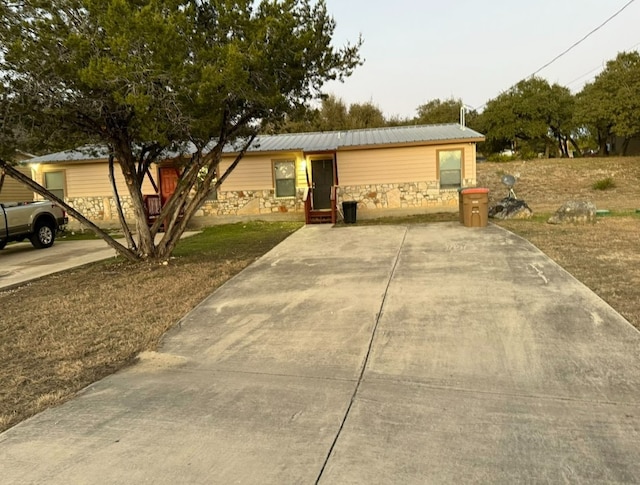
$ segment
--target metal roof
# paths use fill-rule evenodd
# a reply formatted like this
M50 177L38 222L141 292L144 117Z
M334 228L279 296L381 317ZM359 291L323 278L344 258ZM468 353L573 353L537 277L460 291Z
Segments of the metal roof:
M306 152L339 150L343 148L401 144L420 143L439 141L455 141L473 139L485 139L483 135L467 127L463 127L458 124L442 124L440 125L419 125L325 132L270 135L264 135L257 137L249 151L253 152L286 151L301 150Z
M476 131L458 124L443 124L439 125L419 125L325 132L280 134L276 135L262 135L257 137L247 152L264 152L303 151L307 152L334 151L356 147L378 146L446 141L459 141L484 139L484 135ZM108 158L108 149L104 146L91 145L30 159L28 163L46 163L101 160ZM231 153L239 151L239 143L225 147L224 152ZM177 157L180 153L170 153L167 158Z
M35 163L68 162L71 161L90 161L108 159L109 152L106 146L94 145L86 145L77 148L36 157L26 161L28 164Z

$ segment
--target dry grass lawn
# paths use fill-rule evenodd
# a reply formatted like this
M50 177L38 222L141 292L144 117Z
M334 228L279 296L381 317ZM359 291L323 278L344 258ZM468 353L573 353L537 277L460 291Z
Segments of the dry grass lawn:
M169 266L142 264L133 266L121 263L95 264L42 279L0 294L0 431L48 407L68 399L85 386L131 363L139 352L155 348L164 332L221 284L298 228L298 224L249 223L217 227L182 242ZM507 194L499 179L506 173L520 176L515 189L518 197L526 200L537 216L532 220L498 222L504 227L525 237L598 294L634 325L640 329L640 215L634 212L640 208L640 158L585 159L540 161L478 164L478 185L491 188L491 199L498 200ZM545 224L546 218L569 198L592 200L599 208L614 211L613 216L600 218L596 224L584 226ZM400 223L457 220L457 215L445 214L395 220ZM605 191L593 190L593 183L609 177L613 179L615 187Z
M636 157L616 158L543 159L538 160L495 163L488 162L477 165L477 173L478 185L491 189L490 200L496 201L507 195L507 189L501 182L501 175L508 174L515 175L518 179L514 189L519 199L524 199L535 213L554 213L567 199L586 200L592 201L598 209L607 209L613 211L633 211L640 208L640 158ZM596 182L611 177L616 187L608 190L595 190L591 187Z

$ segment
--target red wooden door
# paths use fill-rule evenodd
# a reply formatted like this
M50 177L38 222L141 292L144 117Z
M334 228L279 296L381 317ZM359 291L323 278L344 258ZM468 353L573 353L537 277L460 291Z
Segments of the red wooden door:
M167 167L160 168L159 176L160 174L160 191L161 203L163 207L166 202L171 196L175 192L177 185L179 176L177 168Z

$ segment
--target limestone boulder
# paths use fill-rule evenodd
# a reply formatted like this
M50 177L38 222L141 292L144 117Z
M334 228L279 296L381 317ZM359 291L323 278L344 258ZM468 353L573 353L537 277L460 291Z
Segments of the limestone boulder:
M511 198L505 198L489 208L488 214L490 218L501 219L501 220L508 219L527 219L532 217L533 212L529 207L524 200L520 200Z
M551 224L563 224L570 223L577 224L596 223L596 207L591 201L585 201L571 200L564 203L547 222Z

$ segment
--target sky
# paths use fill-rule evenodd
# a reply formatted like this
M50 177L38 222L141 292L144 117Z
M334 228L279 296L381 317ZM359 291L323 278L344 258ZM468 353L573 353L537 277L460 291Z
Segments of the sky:
M418 106L434 99L460 98L469 107L481 110L485 103L536 71L608 19L631 0L326 0L328 12L335 19L334 46L339 47L348 42L355 43L361 34L364 42L360 52L365 63L343 82L329 82L324 87L324 92L341 98L346 104L371 102L380 108L386 116L414 117ZM608 60L614 59L619 52L640 49L640 0L635 0L620 14L565 55L537 74L551 83L558 83L577 93L604 68Z

